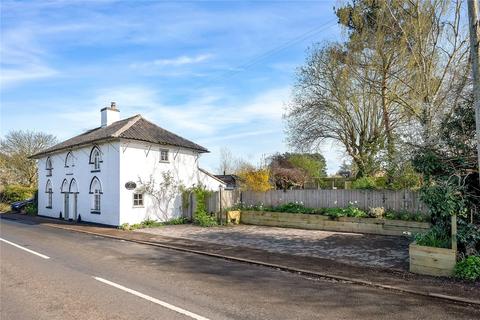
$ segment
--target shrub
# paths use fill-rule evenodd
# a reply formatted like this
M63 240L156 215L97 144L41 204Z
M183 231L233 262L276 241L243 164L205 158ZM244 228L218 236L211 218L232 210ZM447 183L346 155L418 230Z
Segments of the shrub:
M174 218L163 223L165 225L179 225L188 223L188 220L186 218L182 217L177 217L179 218Z
M32 197L35 193L36 189L35 188L17 185L10 185L6 186L3 192L3 198L2 200L8 203L13 203L13 202L25 200Z
M352 182L352 188L355 189L371 189L369 190L377 189L377 185L374 177L362 177Z
M382 207L375 207L373 208L369 208L369 212L368 212L370 217L382 219L383 218L385 213L385 209Z
M125 223L121 225L117 228L122 230L126 230L125 231L131 230L130 224L129 223Z
M415 221L418 222L428 222L430 219L428 215L420 212L397 211L389 210L388 210L384 215L385 218L391 220Z
M212 216L207 212L206 201L208 196L210 192L202 187L203 186L199 186L192 189L196 197L196 207L193 220L194 223L203 227L209 227L217 225L216 218Z
M217 224L216 218L205 211L196 211L195 214L194 219L194 223L200 226L205 227L209 227L216 226Z
M445 234L442 229L437 227L432 227L428 232L420 234L415 235L414 237L416 244L423 246L435 247L442 248L450 248L451 244L451 238Z
M456 264L454 273L456 277L467 280L471 281L475 281L480 279L480 256L468 256L467 258L460 261Z
M348 207L344 209L343 209L345 213L346 216L349 217L363 218L368 217L367 213L364 211L355 206L354 207L354 203L350 203Z
M0 212L7 212L11 210L11 206L8 203L0 202Z
M25 205L25 211L27 215L29 215L33 216L37 215L38 209L37 210L37 205L33 203L32 203Z

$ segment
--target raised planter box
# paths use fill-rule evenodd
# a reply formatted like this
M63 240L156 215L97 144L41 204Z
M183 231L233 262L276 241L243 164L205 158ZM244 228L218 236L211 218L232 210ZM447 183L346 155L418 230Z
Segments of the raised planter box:
M451 249L422 246L413 243L409 245L410 267L410 272L421 274L437 276L452 276L456 262L456 251Z
M229 211L227 211L227 223L238 224L240 223L241 215L241 211L237 210Z
M396 236L401 235L405 232L418 233L427 231L430 227L430 223L380 219L372 218L357 218L341 217L336 220L332 220L328 216L308 214L299 214L279 212L255 211L241 211L241 222L245 224L296 228L318 230L361 233L387 235L392 235Z

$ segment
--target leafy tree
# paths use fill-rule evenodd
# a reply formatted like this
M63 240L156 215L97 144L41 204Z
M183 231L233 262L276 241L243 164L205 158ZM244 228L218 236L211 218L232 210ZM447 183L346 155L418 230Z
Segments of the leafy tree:
M39 132L27 131L17 130L19 131L10 131L4 138L0 139L0 179L3 184L10 184L12 183L33 186L37 183L37 168L35 159L29 159L30 156L43 150L57 143L56 137L52 135Z
M252 166L244 167L236 173L240 177L241 189L245 190L260 192L264 192L269 190L272 188L270 182L270 174L268 169L262 168L255 168Z
M475 144L475 125L473 107L473 101L469 98L455 106L452 113L443 117L441 129L435 137L437 144L428 148L419 148L413 162L415 169L423 175L425 182L422 192L422 199L428 206L432 215L432 222L438 226L446 235L450 233L450 216L455 213L458 218L458 237L460 249L465 252L474 253L480 251L480 209L480 185Z
M269 158L269 165L273 182L277 188L286 190L287 189L293 187L303 188L307 182L313 182L318 183L319 179L326 176L326 162L324 157L318 153L286 153L282 154L275 154Z

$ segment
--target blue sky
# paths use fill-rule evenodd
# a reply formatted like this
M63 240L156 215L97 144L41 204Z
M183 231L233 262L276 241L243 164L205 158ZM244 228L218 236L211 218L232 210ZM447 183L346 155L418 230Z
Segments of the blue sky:
M100 124L100 109L115 100L123 118L139 113L161 126L207 147L211 152L200 159L202 166L213 171L218 167L219 151L223 146L229 148L233 154L255 163L264 155L290 150L285 142L284 124L282 116L289 101L296 68L304 62L306 48L316 42L340 40L342 35L333 13L333 8L337 1L71 1L1 1L1 134L20 127L55 134L61 141ZM322 151L326 157L329 172L335 172L343 156L339 149L326 143Z

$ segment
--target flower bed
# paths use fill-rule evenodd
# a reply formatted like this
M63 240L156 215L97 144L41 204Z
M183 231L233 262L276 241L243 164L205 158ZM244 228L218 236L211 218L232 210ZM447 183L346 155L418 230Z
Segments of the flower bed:
M379 218L391 220L413 221L420 222L429 222L430 218L428 215L420 212L415 213L403 211L399 211L385 210L383 207L371 208L367 211L361 209L356 206L357 202L350 202L349 206L342 208L310 208L306 207L300 202L292 202L286 204L275 206L251 205L247 205L240 203L232 207L230 210L264 211L265 212L281 212L303 214L310 214L326 216L330 217L334 219L342 217L367 218Z
M393 235L395 236L402 235L406 232L411 233L419 233L427 231L430 227L430 223L422 222L395 220L391 220L375 218L349 217L334 217L318 214L297 214L286 212L258 211L250 210L241 210L241 222L245 224L281 227L288 227L306 229L361 233L387 235Z

